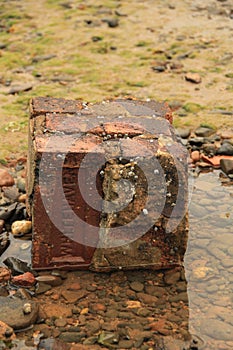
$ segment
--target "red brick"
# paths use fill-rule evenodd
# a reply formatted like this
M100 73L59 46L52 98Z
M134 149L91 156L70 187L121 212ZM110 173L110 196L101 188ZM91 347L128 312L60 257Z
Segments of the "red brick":
M108 181L117 181L121 178L118 173L121 169L126 179L131 176L127 163L133 162L142 157L145 169L151 169L151 159L156 158L167 175L169 196L166 200L158 224L159 228L155 235L154 228L150 229L135 243L129 246L132 257L137 250L138 259L142 258L142 248L147 257L142 263L147 267L159 268L177 265L182 260L186 245L187 235L187 215L170 236L168 244L164 224L170 217L177 197L178 185L177 165L172 158L170 152L183 161L179 170L185 176L185 155L175 141L174 133L171 126L172 118L171 112L166 104L150 101L118 100L85 106L81 102L61 99L37 98L32 100L29 141L28 207L33 219L33 231L32 264L35 269L62 268L87 268L91 266L100 271L103 250L96 247L100 241L100 225L104 225L109 215L103 217L102 198L97 196L91 206L86 201L78 180L78 175L90 183L93 175L99 194L107 198L104 189ZM137 215L144 209L147 192L147 180L140 169L136 169L137 197L127 209L121 211L115 220L109 220L110 226L125 224L132 219L137 221ZM115 258L116 269L123 261L123 249L105 251L106 256ZM86 156L89 156L89 164L104 165L104 176L82 165ZM82 222L81 226L76 227L73 218L64 205L62 192L72 211ZM177 216L186 213L185 185L181 200L178 206ZM154 210L160 211L161 207L156 208L156 203L161 196L153 189ZM43 163L44 179L47 185L45 194L43 190L40 171ZM125 268L142 267L137 259L136 265L132 267L132 261L125 260ZM171 257L170 250L178 245L178 253ZM129 229L127 238L132 241L133 233ZM119 227L117 234L118 238L124 235ZM51 218L51 212L55 215L57 226ZM44 199L50 206L44 208ZM111 268L104 265L102 270ZM105 236L106 240L115 238ZM63 235L66 227L68 234ZM62 175L60 180L59 170Z

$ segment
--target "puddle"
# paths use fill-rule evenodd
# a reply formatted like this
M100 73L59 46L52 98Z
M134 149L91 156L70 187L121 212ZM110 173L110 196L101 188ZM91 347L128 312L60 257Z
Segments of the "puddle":
M189 219L190 225L188 245L184 264L187 283L181 281L176 284L162 287L161 276L157 277L154 271L123 271L110 274L93 273L88 271L79 271L70 273L60 291L62 296L68 288L70 283L80 280L82 287L88 291L88 285L93 281L94 285L99 285L99 290L92 296L102 301L105 300L109 306L107 312L114 314L116 305L122 318L127 317L124 303L132 297L132 292L127 290L132 281L136 280L144 283L145 291L160 290L163 300L156 306L147 306L148 318L158 319L152 326L162 328L164 335L172 333L183 335L189 333L200 339L198 349L221 350L229 350L233 348L233 312L232 308L233 296L233 210L233 186L222 186L218 171L208 173L201 173L198 178L194 179L190 188L191 194L189 209ZM29 241L11 237L11 244L1 257L1 262L9 256L13 256L29 262L31 245ZM133 303L141 303L133 298L128 307L130 313ZM132 322L136 322L134 327L138 326L136 318L140 316L132 316ZM43 299L50 298L43 295L37 297ZM105 285L108 285L108 290L103 293ZM109 323L115 322L114 316ZM119 306L122 302L122 310ZM57 288L55 293L60 292ZM116 291L120 300L117 299ZM87 299L91 300L90 294ZM164 325L160 326L162 320Z

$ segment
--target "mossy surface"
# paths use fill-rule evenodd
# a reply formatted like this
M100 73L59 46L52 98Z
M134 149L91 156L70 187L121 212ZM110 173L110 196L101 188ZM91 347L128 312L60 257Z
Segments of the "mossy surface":
M2 3L0 15L1 28L0 33L0 42L3 46L0 50L1 67L0 82L0 118L1 159L5 156L16 156L24 154L27 143L28 104L31 98L37 96L49 96L70 98L93 102L115 97L132 96L142 99L152 98L161 101L180 102L182 108L175 111L174 124L194 128L203 123L223 128L232 127L232 115L211 112L221 107L227 111L232 109L232 57L231 53L232 41L227 22L224 30L217 30L219 17L213 15L210 21L204 11L195 17L195 25L190 25L190 19L192 15L191 0L185 2L177 1L171 17L171 10L164 1L160 0L154 4L150 1L134 2L128 0L121 2L110 0L84 2L80 0L65 2L54 0L28 1L30 0L14 1L10 0ZM31 83L33 89L12 95L8 93L11 85ZM201 75L202 83L198 85L187 82L184 78L187 72L195 72ZM119 26L111 29L106 20L118 18ZM154 71L151 67L165 65L166 69L161 73ZM173 62L182 64L182 68L178 70L171 69ZM199 28L205 28L207 35L201 34Z

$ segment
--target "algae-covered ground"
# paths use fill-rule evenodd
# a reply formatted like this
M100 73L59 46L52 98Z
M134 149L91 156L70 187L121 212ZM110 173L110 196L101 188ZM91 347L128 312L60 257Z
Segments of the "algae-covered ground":
M1 2L0 15L0 60L1 64L0 83L0 162L7 157L17 157L27 153L27 128L29 99L35 96L49 96L83 100L92 102L119 96L134 96L141 99L149 98L168 102L175 111L175 126L183 126L193 128L201 124L223 129L233 128L233 50L232 46L233 24L233 6L231 0L220 1L180 0L89 0L85 1L73 0L64 1L54 0L10 0ZM189 82L184 77L189 73L197 73L202 83ZM11 93L15 85L28 91Z

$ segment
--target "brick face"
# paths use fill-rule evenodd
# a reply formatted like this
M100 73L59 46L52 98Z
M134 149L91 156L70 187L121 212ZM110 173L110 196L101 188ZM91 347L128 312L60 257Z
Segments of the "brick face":
M167 268L181 264L186 247L188 228L188 220L186 212L187 192L185 154L183 149L176 141L172 127L172 115L167 105L153 101L147 102L131 100L121 100L85 105L78 101L50 98L36 98L31 101L31 115L29 129L28 186L28 209L33 221L33 235L32 264L35 269L62 268L89 268L99 271L106 271L119 268ZM167 232L167 222L171 223L173 219L172 232ZM117 203L117 207L112 207L112 203Z

